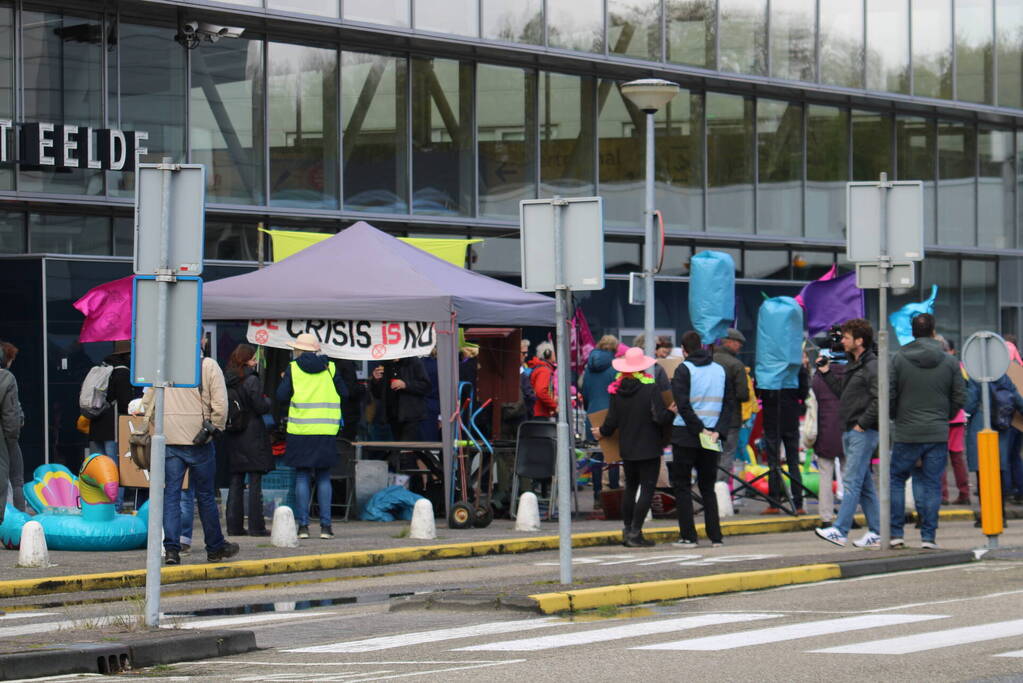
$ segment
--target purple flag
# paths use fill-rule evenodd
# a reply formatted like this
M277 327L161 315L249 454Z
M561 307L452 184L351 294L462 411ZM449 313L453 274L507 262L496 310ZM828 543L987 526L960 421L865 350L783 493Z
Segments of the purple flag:
M855 272L851 272L844 275L825 280L817 280L806 285L798 298L805 307L809 336L813 337L822 332L826 332L832 326L853 318L862 318L865 314L865 309L863 291L856 286Z

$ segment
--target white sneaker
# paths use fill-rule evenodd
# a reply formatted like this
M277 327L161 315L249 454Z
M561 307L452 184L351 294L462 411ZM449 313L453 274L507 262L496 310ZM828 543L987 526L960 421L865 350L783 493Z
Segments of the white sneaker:
M848 540L836 527L831 526L826 528L819 528L815 529L815 533L822 539L842 547L846 546Z
M937 542L930 541L924 541L920 544L922 549L937 550L941 548L935 543Z
M880 549L880 535L871 532L869 532L853 543L854 546L860 548L867 548Z
M901 548L905 547L905 543L903 538L891 538L889 544L891 548Z
M680 547L689 548L693 548L698 546L698 543L696 542L683 539L680 539L672 543L672 545Z

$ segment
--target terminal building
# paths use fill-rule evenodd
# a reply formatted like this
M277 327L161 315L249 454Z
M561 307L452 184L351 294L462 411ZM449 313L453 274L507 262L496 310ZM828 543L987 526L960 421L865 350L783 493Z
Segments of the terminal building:
M594 333L633 334L642 324L642 308L627 304L627 275L641 264L645 120L619 92L622 82L650 76L675 81L683 90L656 115L656 201L665 221L665 258L657 288L657 328L676 337L686 329L688 259L703 249L725 250L734 256L739 295L738 324L752 339L761 294L792 294L845 259L845 183L888 177L924 182L926 260L917 266L916 287L892 296L892 311L939 286L935 310L940 331L958 344L979 328L1020 334L1023 305L1020 172L1023 138L1023 4L1017 0L187 0L0 0L0 113L3 159L0 171L0 335L22 349L15 364L27 417L23 443L29 469L44 460L69 461L84 439L74 431L78 387L87 369L109 352L109 344L78 344L81 315L70 306L87 288L132 273L134 156L206 165L206 278L242 273L269 256L269 240L259 227L334 233L361 219L398 236L484 238L468 255L467 267L514 282L519 274L518 203L525 198L599 195L604 197L606 289L578 296ZM241 339L242 329L224 325L217 350Z

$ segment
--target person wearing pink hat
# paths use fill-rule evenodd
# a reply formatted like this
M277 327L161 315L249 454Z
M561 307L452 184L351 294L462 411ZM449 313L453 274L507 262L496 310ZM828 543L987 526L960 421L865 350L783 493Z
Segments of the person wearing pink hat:
M652 374L646 372L656 363L655 359L644 355L642 348L632 346L624 355L611 361L613 368L618 371L615 379L608 387L610 402L606 418L600 428L593 428L593 436L598 439L618 433L621 454L626 481L622 502L623 534L623 545L630 547L654 546L654 542L643 537L642 526L649 510L660 468L663 427L671 423L675 416L665 405Z

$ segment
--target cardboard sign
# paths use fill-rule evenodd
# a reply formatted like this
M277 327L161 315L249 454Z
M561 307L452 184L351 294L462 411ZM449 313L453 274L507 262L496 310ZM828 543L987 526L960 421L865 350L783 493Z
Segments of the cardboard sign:
M253 320L248 324L247 339L250 343L277 348L290 349L289 342L294 342L301 333L312 333L320 341L323 353L329 358L377 361L429 355L436 343L435 324L426 322L388 322L340 320Z
M617 429L614 434L609 437L602 437L599 442L604 458L604 464L616 463L621 461L619 445L619 437ZM603 425L609 411L605 409L587 414L593 427L598 428Z
M683 359L678 357L667 357L669 358L658 359L657 364L661 366L665 371L670 382L673 377L676 370L683 361Z
M1011 362L1006 373L1018 390L1023 394L1023 367L1016 363ZM1011 423L1014 428L1023 431L1023 416L1019 412L1015 412Z
M118 428L118 454L117 463L119 471L120 486L127 487L149 488L149 472L140 469L135 465L130 456L129 439L132 432L132 425L137 431L141 430L145 419L141 417L121 415L119 419ZM189 477L187 471L182 484L182 489L187 489L189 484Z

